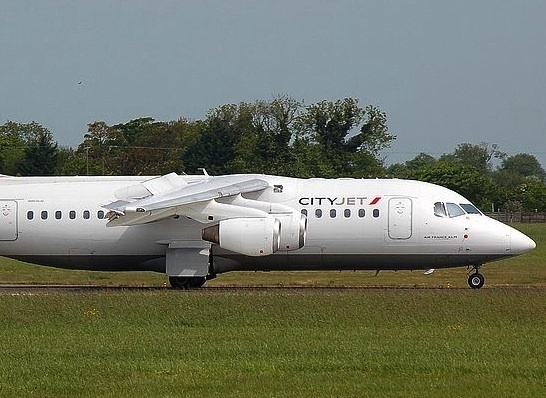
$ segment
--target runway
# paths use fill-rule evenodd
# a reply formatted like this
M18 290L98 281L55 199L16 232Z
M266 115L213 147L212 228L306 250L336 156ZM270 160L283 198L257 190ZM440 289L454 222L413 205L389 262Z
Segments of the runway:
M257 286L235 285L209 286L187 290L181 290L173 289L167 286L121 286L99 285L65 285L43 284L0 284L0 295L19 295L62 294L73 294L121 292L125 291L138 292L171 292L174 294L190 294L193 292L254 292L258 291L269 292L313 291L330 292L356 291L360 290L364 291L377 290L385 291L392 290L400 290L413 291L411 290L472 291L469 287L443 287L433 286L429 287L401 286L310 286L306 285L282 286ZM480 290L520 290L524 291L533 290L545 290L546 286L486 286Z

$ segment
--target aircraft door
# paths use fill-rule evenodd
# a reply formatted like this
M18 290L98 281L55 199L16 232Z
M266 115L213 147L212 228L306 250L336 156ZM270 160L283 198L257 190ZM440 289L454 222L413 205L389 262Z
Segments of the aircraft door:
M0 200L0 241L12 241L16 240L18 236L17 225L17 202L12 200Z
M388 224L388 235L390 239L399 240L406 240L411 238L412 234L412 200L409 198L391 198L389 201Z

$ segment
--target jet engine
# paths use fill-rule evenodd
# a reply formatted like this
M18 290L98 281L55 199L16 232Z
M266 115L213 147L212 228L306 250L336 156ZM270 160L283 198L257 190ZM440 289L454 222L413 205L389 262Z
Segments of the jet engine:
M264 256L272 254L279 250L286 251L296 250L304 246L306 237L307 219L303 214L281 214L273 217L251 218L236 218L219 221L219 224L203 229L202 234L202 239L219 245L224 249L251 256Z
M202 234L203 240L215 243L228 250L250 256L264 256L272 254L279 250L280 242L281 222L277 219L273 217L263 217L261 218L236 218L219 221L219 224L203 229Z
M288 215L274 215L281 222L280 245L280 250L285 251L297 250L305 245L307 226L307 219L305 215L301 214L292 214Z

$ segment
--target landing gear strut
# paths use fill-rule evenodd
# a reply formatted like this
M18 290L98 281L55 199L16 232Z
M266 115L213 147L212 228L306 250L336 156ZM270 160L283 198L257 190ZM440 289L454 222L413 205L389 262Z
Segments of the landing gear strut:
M474 266L473 268L474 272L469 275L468 280L468 284L470 288L475 289L479 289L484 285L485 281L485 279L483 275L479 273L479 266Z
M173 289L181 289L186 290L192 288L198 288L203 286L206 281L206 277L185 277L169 276L169 283Z

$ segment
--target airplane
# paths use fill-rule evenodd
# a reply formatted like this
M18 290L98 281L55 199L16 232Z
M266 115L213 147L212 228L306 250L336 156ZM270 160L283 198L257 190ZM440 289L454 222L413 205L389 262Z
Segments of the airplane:
M536 248L535 242L518 230L486 216L460 194L443 187L420 181L395 179L301 179L270 175L249 174L212 176L205 172L201 175L179 175L174 173L158 176L0 177L0 255L36 264L71 269L114 271L154 271L167 274L170 286L176 289L196 288L220 274L232 271L337 270L421 270L428 274L439 268L466 266L469 270L468 285L475 290L481 288L486 280L479 270L486 263L522 254Z

